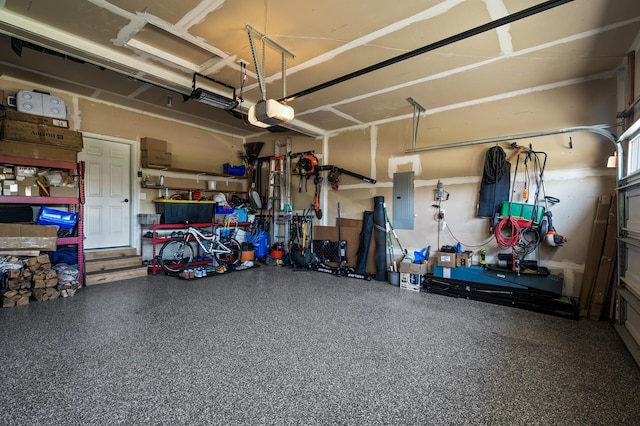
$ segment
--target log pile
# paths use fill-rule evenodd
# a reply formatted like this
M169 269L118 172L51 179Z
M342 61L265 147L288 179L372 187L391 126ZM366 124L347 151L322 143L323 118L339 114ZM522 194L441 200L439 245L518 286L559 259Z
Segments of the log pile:
M23 258L12 256L7 256L0 258L0 263L2 274L2 285L0 289L0 295L3 307L13 307L28 304L31 298L40 301L55 299L61 296L66 297L73 295L80 286L77 269L63 263L52 267L48 254L38 256Z
M34 298L38 301L44 301L57 298L61 295L56 288L58 281L56 271L52 269L48 255L40 255L42 256L28 258L26 261L26 267L32 272L33 294Z
M31 289L32 285L31 278L31 272L28 268L24 268L22 260L13 256L5 258L5 271L3 275L2 292L2 307L13 307L28 304L32 293Z

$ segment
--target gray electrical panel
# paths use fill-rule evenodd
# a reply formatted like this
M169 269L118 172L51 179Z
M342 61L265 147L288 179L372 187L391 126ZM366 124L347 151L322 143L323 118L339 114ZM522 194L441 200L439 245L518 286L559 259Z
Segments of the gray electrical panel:
M414 172L401 172L394 173L393 184L393 227L396 229L414 229Z

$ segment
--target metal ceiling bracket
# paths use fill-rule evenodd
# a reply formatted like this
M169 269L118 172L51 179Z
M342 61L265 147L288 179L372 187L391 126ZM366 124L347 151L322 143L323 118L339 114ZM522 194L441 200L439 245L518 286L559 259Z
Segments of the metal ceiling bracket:
M584 131L595 133L604 137L615 145L617 139L615 135L606 129L614 126L604 124L602 125L582 126L578 126L560 129L547 130L513 135L503 136L459 142L409 149L405 150L405 154L419 153L437 150L477 145L483 144L517 140L545 136Z
M416 148L416 144L418 127L419 123L420 113L425 113L426 109L411 97L405 98L413 107L413 117L412 140L412 148L414 149Z
M286 97L286 57L295 58L295 55L277 43L247 24L246 26L253 58L256 70L258 83L262 96L262 100L266 100L266 84L265 79L266 66L265 45L268 44L280 52L282 57L282 86L283 98ZM254 42L254 37L260 38L261 44L261 60L259 63Z

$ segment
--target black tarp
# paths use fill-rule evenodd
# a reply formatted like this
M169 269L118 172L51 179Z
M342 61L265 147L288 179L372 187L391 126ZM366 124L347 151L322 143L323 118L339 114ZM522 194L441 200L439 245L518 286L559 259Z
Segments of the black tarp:
M356 273L361 274L365 274L368 259L368 255L371 242L374 219L373 221L374 211L364 211L362 228L359 239L359 245L356 253L357 259L355 270Z
M376 274L375 279L378 281L387 281L386 242L386 226L384 208L384 196L376 196L374 199L374 209L373 214L375 247L374 256L376 267Z
M506 155L503 149L497 145L488 150L486 154L482 179L480 189L477 216L483 218L493 218L494 214L499 211L501 203L509 200L510 178L510 163L506 161Z

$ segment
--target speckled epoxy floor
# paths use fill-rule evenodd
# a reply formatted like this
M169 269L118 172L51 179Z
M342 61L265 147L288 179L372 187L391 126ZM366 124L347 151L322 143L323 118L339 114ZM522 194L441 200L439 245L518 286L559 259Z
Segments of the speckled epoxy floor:
M640 423L640 371L610 325L585 320L575 321L501 306L403 290L381 282L339 278L319 273L264 266L256 269L189 281L160 275L84 288L73 297L0 310L1 334L0 424L77 425L100 424L152 425L371 424L576 424L620 425Z

